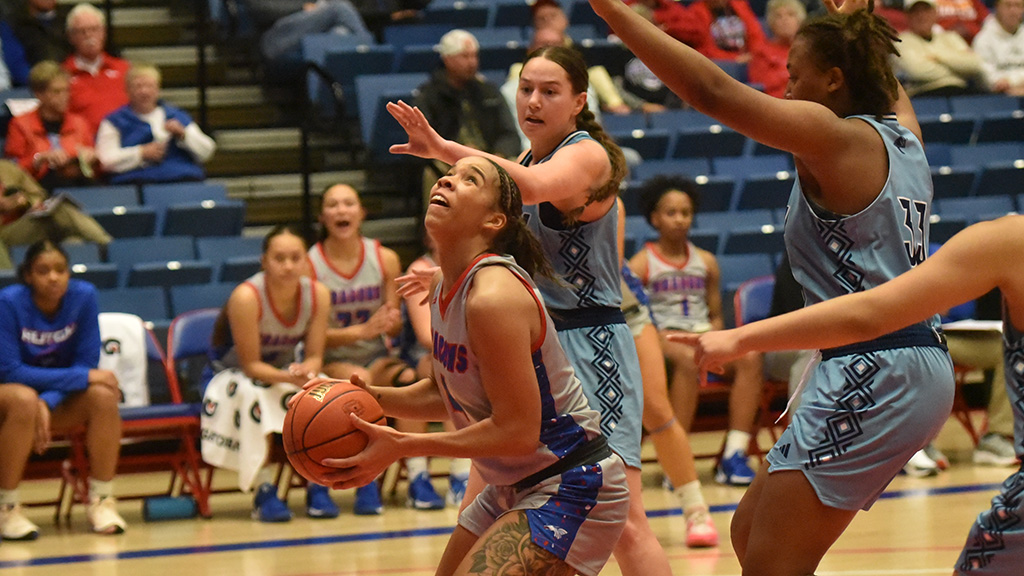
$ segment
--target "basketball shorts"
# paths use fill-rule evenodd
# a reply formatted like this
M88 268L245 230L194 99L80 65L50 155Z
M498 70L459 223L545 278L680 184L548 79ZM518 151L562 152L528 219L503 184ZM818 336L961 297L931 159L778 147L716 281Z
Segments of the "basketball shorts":
M956 573L961 575L1004 576L1019 574L1024 570L1024 464L1021 469L1013 473L1004 481L1000 493L993 498L991 508L981 513L972 526L965 545L955 567Z

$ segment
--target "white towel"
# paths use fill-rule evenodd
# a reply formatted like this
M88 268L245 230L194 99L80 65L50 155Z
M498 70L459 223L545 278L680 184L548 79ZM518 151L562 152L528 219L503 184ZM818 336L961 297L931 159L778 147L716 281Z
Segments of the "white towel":
M104 312L98 315L99 328L102 345L98 368L115 372L123 397L122 406L148 406L150 402L147 374L148 358L146 345L147 333L142 318L132 314Z
M241 370L229 369L219 373L212 378L206 389L201 417L201 448L203 460L214 466L237 471L239 488L244 492L250 491L260 469L264 466L267 456L267 438L271 433L281 433L288 400L300 389L291 383L280 383L269 385L263 383L255 384Z

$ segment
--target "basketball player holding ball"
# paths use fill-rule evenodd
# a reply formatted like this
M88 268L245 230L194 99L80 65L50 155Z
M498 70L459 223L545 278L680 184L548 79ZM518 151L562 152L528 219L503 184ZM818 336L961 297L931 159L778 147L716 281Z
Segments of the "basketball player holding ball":
M358 456L322 460L324 465L339 468L328 477L336 488L350 488L370 482L399 457L430 455L471 458L487 486L461 514L436 574L461 574L480 564L515 573L596 575L605 564L626 523L629 501L624 465L600 432L598 413L590 408L530 274L551 274L541 248L525 226L520 192L508 173L486 158L468 157L459 161L432 189L424 224L435 244L441 271L431 286L433 377L403 388L366 387L390 417L430 420L452 418L456 431L409 435L350 416L354 425L368 435L369 444ZM324 382L317 378L306 385L308 390Z

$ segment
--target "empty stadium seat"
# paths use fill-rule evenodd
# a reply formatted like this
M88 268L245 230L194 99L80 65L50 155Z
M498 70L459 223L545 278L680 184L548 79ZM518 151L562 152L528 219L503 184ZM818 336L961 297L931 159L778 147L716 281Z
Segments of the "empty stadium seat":
M711 161L715 175L728 175L738 178L745 178L751 175L762 174L775 174L781 171L787 171L791 169L789 156L781 155L766 155L735 158L731 157L713 158Z
M657 129L635 129L626 131L608 131L618 145L623 148L630 148L636 151L645 160L656 160L665 159L669 147L670 135L668 131Z
M359 119L363 141L368 146L371 158L377 161L393 160L388 150L391 144L407 141L407 137L403 129L390 115L385 108L386 102L402 98L408 103L414 96L416 89L428 79L427 73L411 73L409 74L365 75L358 76L355 83L359 112Z
M422 24L444 24L450 28L460 28L483 27L488 24L490 10L490 6L485 3L451 2L442 2L435 0L430 2L423 11Z
M699 203L698 212L723 212L731 209L736 187L736 179L726 176L702 176L696 177Z
M92 283L98 289L113 289L119 286L120 278L118 268L116 264L110 263L90 262L92 263L75 263L71 265L72 277Z
M976 187L974 191L975 196L1009 196L1024 188L1024 160L1017 160L1012 162L997 162L985 164L980 170Z
M761 209L784 209L787 205L795 180L795 171L784 170L774 174L756 175L750 175L743 180L740 186L736 208L740 210Z
M174 260L169 262L143 262L133 265L128 272L127 285L131 287L137 287L158 286L166 288L175 286L210 283L213 277L213 267L209 262L193 260L179 261Z
M237 284L231 283L208 283L203 284L171 286L169 290L170 309L172 316L176 317L188 311L205 308L223 308Z
M164 216L161 234L166 235L186 235L195 237L214 236L237 236L243 231L245 216L245 203L235 200L224 200L218 201L209 200L196 204L181 204L168 206Z
M155 234L157 223L157 212L153 207L139 206L117 206L112 208L87 210L87 213L92 217L114 238L130 238L151 236Z
M953 168L946 166L932 169L932 178L934 190L934 199L968 197L971 193L975 182L976 170L967 168Z
M258 271L260 257L262 250L262 238L256 237L212 237L196 239L196 250L199 260L209 261L214 266L217 279L222 282L230 281L223 277L223 263L227 260L235 260L234 268L241 268L241 263L247 261L255 264ZM232 276L232 282L236 281L236 276Z
M940 244L944 243L957 233L964 229L968 224L967 219L961 216L955 215L942 216L934 214L931 217L929 228L929 241Z
M110 243L107 254L109 262L116 263L121 271L122 285L127 280L128 274L132 267L139 263L176 261L181 262L195 260L195 251L192 237L176 236L159 237L118 239Z
M918 120L920 125L923 139L926 145L933 143L966 144L970 143L975 130L975 118L955 118L947 113L939 116L919 116Z
M120 288L97 291L98 304L100 312L120 312L134 314L150 322L169 320L165 291L158 287L135 288Z
M761 209L756 210L721 212L700 212L695 215L694 230L711 230L722 231L745 227L760 227L764 225L776 225L775 218L771 210Z
M671 154L672 158L684 158L700 156L711 158L739 156L743 153L747 140L745 136L729 128L716 123L707 127L685 128L677 132Z
M1024 137L1024 111L1019 110L984 115L980 121L976 139L977 143L998 142L1020 142Z
M953 217L964 218L969 224L999 216L1015 211L1015 206L1011 196L1006 195L1002 196L994 196L959 198L952 198L935 201L935 212L944 218Z
M705 158L690 158L688 159L672 159L660 161L646 161L632 169L632 176L634 180L642 182L655 175L673 175L694 178L700 175L711 175L709 160Z
M736 227L726 232L724 245L722 249L722 254L756 254L760 253L773 255L785 252L785 246L783 238L783 228L772 225L765 225L758 227Z
M108 210L117 207L133 207L139 205L139 194L136 185L110 185L106 186L93 186L74 188L58 188L53 191L54 196L65 193L73 197L83 211L98 210Z
M744 282L755 277L771 275L774 271L772 258L766 254L722 254L717 258L721 274L721 288L726 291L734 291Z

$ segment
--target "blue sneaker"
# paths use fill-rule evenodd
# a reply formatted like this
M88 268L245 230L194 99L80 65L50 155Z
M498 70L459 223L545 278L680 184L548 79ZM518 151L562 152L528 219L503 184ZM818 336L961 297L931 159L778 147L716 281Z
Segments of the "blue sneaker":
M432 510L443 509L445 506L445 499L440 496L435 490L432 484L428 473L422 472L409 482L407 505L412 508L422 510Z
M378 484L372 481L370 484L356 489L354 509L354 514L359 515L379 515L383 513L383 507Z
M330 497L329 490L326 486L311 483L307 486L306 503L306 512L308 517L322 519L331 519L339 516L340 510Z
M277 496L277 487L269 483L263 483L258 489L255 496L252 514L253 519L268 523L287 522L292 519L292 514L285 503Z
M749 465L747 461L747 454L742 451L737 451L721 460L716 470L715 479L717 483L738 486L747 486L754 480L755 473Z
M446 495L446 504L453 506L460 506L465 496L468 479L468 476L452 474L449 477L449 489Z

